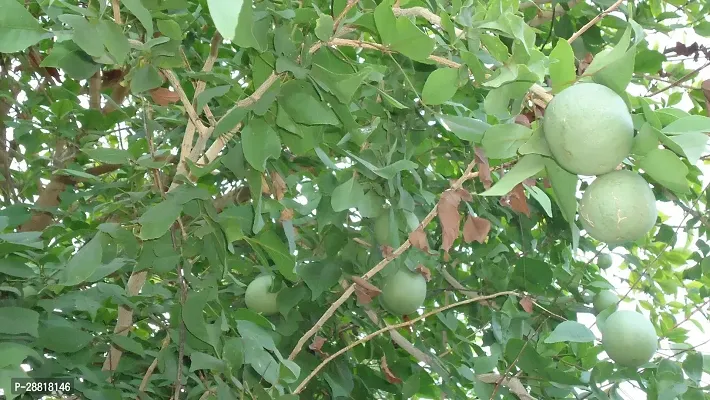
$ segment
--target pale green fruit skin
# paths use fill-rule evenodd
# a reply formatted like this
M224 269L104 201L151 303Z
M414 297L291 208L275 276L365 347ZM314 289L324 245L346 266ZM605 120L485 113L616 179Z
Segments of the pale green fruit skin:
M562 90L547 106L543 122L543 132L553 157L560 166L572 173L582 175L601 175L612 171L628 156L632 149L634 130L632 118L623 99L613 91L605 86L594 83L580 83Z
M273 276L267 275L262 275L253 280L247 287L245 294L245 300L247 308L265 315L272 315L278 312L277 293L268 292L273 282Z
M656 200L650 186L641 176L634 172L626 170L619 170L596 178L592 184L587 187L580 202L579 215L583 227L591 237L609 244L618 244L635 241L646 235L653 228L657 217Z
M396 315L405 315L414 313L417 309L423 305L426 298L426 280L420 273L413 273L407 270L400 270L387 278L382 290L380 297L383 305L387 310Z
M634 311L627 311L623 310L614 312L605 320L602 332L602 345L609 356L616 364L627 367L637 368L650 360L658 348L658 337L652 324L645 316Z
M602 269L608 269L612 264L612 258L610 254L605 253L601 254L597 257L597 265Z
M599 313L614 305L618 303L620 299L615 293L609 290L603 290L595 296L593 303L594 309L597 313Z

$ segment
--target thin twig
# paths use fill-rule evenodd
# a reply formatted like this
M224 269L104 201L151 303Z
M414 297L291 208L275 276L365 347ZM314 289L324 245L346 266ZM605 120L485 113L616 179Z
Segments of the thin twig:
M644 97L652 97L659 94L664 92L679 85L692 78L696 74L702 70L710 65L710 60L708 62L699 67L685 75L677 81L662 89L660 89L650 94L645 95Z
M505 291L490 295L482 296L464 300L441 307L431 311L411 320L396 324L387 326L376 331L360 339L341 349L337 352L323 360L298 386L292 393L297 394L304 390L309 381L313 379L328 363L342 354L361 344L371 340L383 333L397 329L410 326L428 317L459 306L472 303L483 300L487 300L506 295L519 296L516 291Z
M604 17L618 8L624 0L618 0L601 13L591 20L571 36L568 40L570 44L578 38L585 32L590 28L600 21Z
M337 32L339 26L341 22L349 11L357 4L359 0L348 0L346 5L339 15L338 15L334 21L333 30L334 33Z
M170 341L170 335L166 333L166 336L162 342L161 347L158 354L150 365L145 374L140 384L138 389L139 393L144 392L153 373L157 366L159 357L160 351L164 350L168 345ZM136 396L136 400L140 400L140 396Z
M120 0L113 0L111 1L114 19L116 24L122 24L120 13Z
M528 340L525 341L518 354L514 360L506 369L502 375L501 373L499 380L495 384L494 389L490 397L491 400L495 398L495 395L497 391L502 384L503 381L517 363L522 355L525 349L529 343L532 339L528 336ZM549 317L546 317L540 324L536 330L534 334L537 335L540 331Z

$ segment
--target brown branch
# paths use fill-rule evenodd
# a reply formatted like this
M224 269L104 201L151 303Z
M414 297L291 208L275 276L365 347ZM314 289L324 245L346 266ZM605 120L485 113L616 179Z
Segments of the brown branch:
M606 9L601 13L591 20L576 32L568 39L568 43L571 43L578 38L585 32L590 28L600 21L604 17L618 8L624 0L618 0Z
M101 110L101 86L102 82L101 77L101 72L99 69L89 80L89 105L91 109L97 110Z
M692 71L685 75L675 82L664 88L656 91L650 94L645 95L644 97L652 97L668 90L679 85L692 78L696 74L702 70L710 65L710 60L704 64Z
M145 392L145 390L153 373L157 366L160 351L163 351L168 345L170 341L170 336L167 332L166 336L162 342L161 347L158 354L152 362L148 368L140 384L138 389L139 393ZM140 395L136 397L136 400L140 400Z
M316 333L335 312L353 293L356 285L353 282L345 291L326 311L316 323L300 338L295 347L289 356L289 360L293 360L302 349L304 344ZM411 247L411 243L408 238L404 243L362 276L362 279L368 280L374 276L392 261L398 257ZM456 190L461 188L464 182L479 175L471 172L476 163L474 159L468 166L462 176L451 185L451 190ZM416 229L424 229L438 214L438 208L436 205L422 221Z
M517 363L522 355L525 349L529 343L531 339L529 337L524 343L519 352L514 360L506 369L503 374L500 375L498 379L495 383L494 389L490 397L491 400L495 398L495 395L500 386L502 386L505 379L508 374ZM534 334L538 334L544 325L544 322L548 320L545 318L540 324ZM527 394L527 391L524 392Z
M336 32L341 22L349 11L357 4L359 0L348 0L346 5L339 15L338 15L334 21L333 30L333 32Z
M514 291L505 291L489 295L467 299L438 308L424 314L416 318L398 324L390 325L373 332L341 349L332 355L323 360L298 386L293 393L297 394L304 390L308 383L331 361L344 353L361 344L369 341L383 333L410 326L424 319L447 310L463 305L507 295L516 296L520 296Z
M477 377L481 382L492 384L496 384L508 387L511 393L515 394L520 400L536 400L527 391L522 383L518 378L514 377L507 378L497 374L492 373L486 374L477 375Z
M547 22L552 20L553 12L552 10L539 12L539 15L531 20L528 24L529 26L534 27L541 25ZM559 4L555 5L554 16L560 16L566 13L565 9ZM572 0L567 3L568 8L570 9L577 5L577 4L583 0Z
M111 0L113 13L114 19L116 24L122 24L120 13L120 0Z

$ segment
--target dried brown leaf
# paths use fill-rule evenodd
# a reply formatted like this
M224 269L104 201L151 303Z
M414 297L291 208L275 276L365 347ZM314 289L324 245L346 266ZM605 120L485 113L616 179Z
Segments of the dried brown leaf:
M709 116L710 114L710 79L703 81L702 85L701 86L702 91L706 100L705 102L706 108L706 112Z
M474 147L476 165L479 173L479 178L483 184L485 189L488 189L492 186L491 171L489 163L484 151L481 147Z
M520 114L515 117L515 123L521 125L528 127L532 126L531 125L530 119L525 115L524 114Z
M262 194L270 195L271 193L271 189L268 184L267 182L264 174L262 174L261 177L261 188Z
M428 268L421 264L416 267L415 271L421 274L425 279L428 283L431 279L431 272Z
M530 211L525 194L524 189L522 184L518 184L508 195L509 199L509 204L510 208L517 212L524 214L529 217L530 215Z
M278 201L282 200L284 196L288 189L286 184L284 180L278 172L274 171L270 173L275 196Z
M532 313L533 311L533 302L532 298L528 296L524 296L520 301L519 303L524 310L528 313Z
M372 302L374 296L371 296L365 289L360 286L356 285L354 289L354 290L358 304L366 305Z
M473 200L472 196L469 191L466 190L462 188L460 188L455 191L458 196L459 194L460 199L469 202Z
M464 225L463 231L463 235L465 242L470 243L476 241L483 244L488 236L491 227L491 223L486 219L469 215Z
M437 205L438 215L442 231L442 243L441 247L447 252L449 251L454 242L458 237L460 233L460 221L461 217L458 210L458 206L461 200L461 195L455 192L456 191L446 190L442 195Z
M523 183L524 184L528 186L535 186L537 183L537 179L535 178L528 178L524 180Z
M377 287L368 281L358 276L352 276L351 278L354 283L359 287L369 292L373 293L377 295L381 293L381 290Z
M543 186L548 189L552 187L551 184L550 180L546 177L544 178L543 179Z
M592 62L593 61L593 57L592 53L587 53L584 59L580 61L578 68L578 73L577 71L578 76L584 75L583 74Z
M396 376L394 374L388 367L386 359L386 356L383 356L381 360L381 369L385 376L385 377L389 383L393 384L397 384L402 383L402 380Z
M283 221L292 220L294 216L294 212L293 209L285 208L287 209L282 210L280 214L280 221Z
M430 251L429 250L429 246L426 233L420 228L413 231L409 234L409 240L412 245L417 248L426 252Z
M179 101L179 95L175 92L168 90L170 89L160 87L150 91L150 95L154 102L159 105L164 106L174 103Z
M381 245L380 248L382 255L385 258L390 258L393 254L394 250L393 247L386 245Z
M309 345L309 349L310 349L320 354L324 354L321 349L323 345L327 342L327 339L323 337L317 336L315 336L312 343Z

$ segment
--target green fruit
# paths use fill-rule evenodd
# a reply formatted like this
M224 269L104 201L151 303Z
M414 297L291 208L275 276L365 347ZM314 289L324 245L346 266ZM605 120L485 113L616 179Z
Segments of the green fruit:
M277 297L277 293L273 293L269 291L274 279L273 276L267 275L262 275L253 280L247 287L245 294L245 300L247 308L265 315L271 315L278 312Z
M597 264L601 269L605 269L609 268L612 264L612 258L610 254L604 253L600 254L597 258Z
M380 296L383 306L392 313L398 315L405 315L413 313L424 304L426 296L426 280L420 273L413 273L408 270L400 270L395 273L386 279L385 283L382 288L382 292Z
M602 329L602 345L609 356L615 363L626 367L637 368L650 360L657 351L658 337L654 328L650 321L643 315L634 311L616 311L607 318Z
M642 177L634 172L626 170L619 170L596 178L594 182L586 189L581 199L579 212L582 225L589 235L597 240L611 244L619 244L638 240L646 235L653 227L657 217L656 200L650 187Z
M378 244L389 244L390 228L390 213L388 209L375 219L374 228L375 238Z
M594 310L598 313L605 310L610 307L615 306L619 302L620 298L613 292L609 290L603 290L595 296L593 302Z
M570 172L582 175L601 175L612 171L626 158L632 149L634 130L632 118L623 99L613 91L605 86L594 83L581 83L568 87L557 94L547 107L543 121L543 132L552 154L559 165Z
M582 299L586 305L587 304L593 302L594 296L592 292L588 290L585 289L581 294Z

